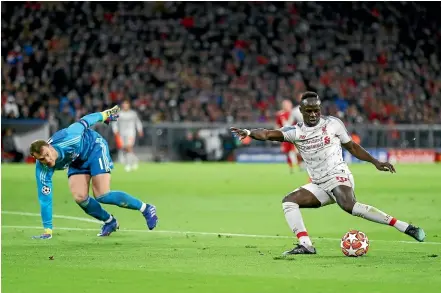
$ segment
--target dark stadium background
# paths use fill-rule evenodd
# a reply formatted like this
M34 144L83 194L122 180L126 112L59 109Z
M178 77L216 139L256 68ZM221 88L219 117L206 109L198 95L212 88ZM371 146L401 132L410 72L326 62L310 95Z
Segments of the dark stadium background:
M387 155L403 161L434 161L441 145L441 21L438 15L441 7L439 3L397 2L155 2L2 2L1 58L2 135L8 151L2 151L2 161L11 161L11 143L30 162L25 149L29 142L37 136L47 136L89 112L100 111L129 98L144 122L146 136L138 140L136 150L144 161L180 160L179 146L190 132L198 134L204 145L208 160L237 160L237 147L251 154L266 154L266 162L276 162L281 160L277 145L253 143L246 151L228 132L228 126L274 127L275 116L283 99L291 99L296 105L300 93L306 90L316 91L323 100L323 114L339 117L353 134L376 155ZM102 126L98 130L108 139L114 152L116 147L110 129Z
M151 292L162 293L263 293L286 292L332 293L344 291L359 293L439 292L441 285L441 196L441 149L441 6L439 2L215 2L1 2L1 120L2 126L1 203L1 293ZM318 255L280 257L298 241L285 221L281 202L285 195L309 182L309 174L300 168L290 173L279 143L246 140L240 143L229 131L230 126L252 128L261 127L274 128L282 100L289 99L297 106L299 95L305 91L316 91L323 101L323 114L336 116L342 120L355 141L359 141L376 158L393 162L398 173L379 172L369 163L362 164L347 153L343 153L355 180L354 192L358 201L371 204L396 218L423 227L427 237L423 244L387 225L380 225L345 213L336 204L317 209L302 209L302 215ZM31 239L42 232L34 162L27 152L32 140L45 138L88 113L103 110L119 103L128 98L143 121L145 136L137 138L135 152L143 162L135 172L126 172L122 164L117 163L112 171L111 190L122 190L156 206L160 223L150 232L138 212L109 205L104 206L120 222L121 228L109 237L97 237L101 223L88 216L72 199L64 170L53 175L53 239L47 240ZM341 237L354 228L367 234L370 242L369 251L364 257L348 258L341 252ZM118 162L118 152L111 128L101 123L96 128L109 142L114 161ZM194 145L200 155L195 161L206 160L215 162L183 163L182 148Z

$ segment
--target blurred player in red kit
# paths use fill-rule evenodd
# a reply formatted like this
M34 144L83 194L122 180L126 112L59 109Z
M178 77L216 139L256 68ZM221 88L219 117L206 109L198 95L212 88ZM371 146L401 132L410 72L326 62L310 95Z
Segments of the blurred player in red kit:
M279 129L286 126L291 126L298 122L292 119L293 107L293 103L289 100L282 100L282 110L278 111L276 117L276 123ZM292 143L282 142L281 145L281 150L287 157L287 161L291 174L293 171L293 166L298 164L296 147Z
M291 114L287 123L289 125L294 125L298 123L303 122L303 117L300 111L300 105L302 94L300 93L296 96L297 106L292 109ZM296 150L295 148L297 161L300 168L300 170L304 170L305 172L306 168L303 159L299 153L297 149ZM311 179L309 179L309 182L311 182Z

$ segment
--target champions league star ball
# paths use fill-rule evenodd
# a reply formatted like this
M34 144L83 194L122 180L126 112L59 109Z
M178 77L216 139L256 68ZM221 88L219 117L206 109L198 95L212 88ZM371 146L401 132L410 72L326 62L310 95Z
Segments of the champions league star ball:
M344 235L341 240L341 249L344 255L352 257L358 257L364 255L368 252L369 246L369 241L365 233L357 230L351 230Z

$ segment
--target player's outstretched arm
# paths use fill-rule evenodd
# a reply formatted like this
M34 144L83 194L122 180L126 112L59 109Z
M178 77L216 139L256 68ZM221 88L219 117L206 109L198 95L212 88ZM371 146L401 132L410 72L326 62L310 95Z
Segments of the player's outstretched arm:
M102 122L108 124L112 121L116 121L119 116L120 109L118 105L112 108L102 112L98 112L86 115L82 117L79 121L74 123L67 128L70 133L82 133L86 129L98 123L98 122Z
M341 120L335 117L329 116L333 121L333 127L335 127L336 132L336 136L340 139L341 145L352 154L352 155L360 160L372 163L378 170L383 171L388 171L392 173L396 172L392 164L385 162L381 162L376 159L370 154L362 147L358 144L352 141L351 137L350 137L346 128Z
M42 235L36 236L34 238L44 239L48 239L52 238L52 230L53 226L52 221L52 177L54 169L46 166L37 161L36 164L36 175L38 198L40 206L40 210L44 231Z
M352 155L360 160L372 163L378 170L383 171L388 171L392 173L396 173L394 166L388 162L381 162L376 159L368 152L362 147L358 144L354 142L352 140L348 142L341 145L352 154Z
M248 136L249 136L254 139L264 141L268 140L281 142L285 141L284 134L279 130L256 129L251 130L245 129L240 129L232 127L229 129L235 134L239 136L240 140L242 140Z
M139 136L142 137L144 133L143 132L143 127L141 119L140 119L138 114L136 112L136 128Z

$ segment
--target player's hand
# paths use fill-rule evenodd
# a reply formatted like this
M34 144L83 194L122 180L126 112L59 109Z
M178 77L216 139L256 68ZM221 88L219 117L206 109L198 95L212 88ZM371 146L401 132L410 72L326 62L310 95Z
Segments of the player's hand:
M248 135L248 134L245 130L232 127L230 127L231 132L232 132L239 137L240 141L241 140L245 139Z
M377 169L381 171L388 171L392 173L396 173L396 171L393 165L388 162L384 162L376 161L374 164Z
M142 132L138 132L138 136L142 138L144 135L145 134L141 131Z
M117 121L118 117L119 117L120 107L117 105L112 108L102 112L103 118L104 123L108 125L113 121Z
M44 230L43 234L31 237L34 239L51 239L52 237L52 230L50 229L44 229Z

